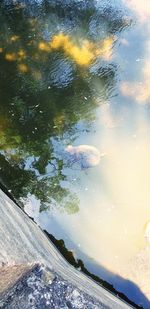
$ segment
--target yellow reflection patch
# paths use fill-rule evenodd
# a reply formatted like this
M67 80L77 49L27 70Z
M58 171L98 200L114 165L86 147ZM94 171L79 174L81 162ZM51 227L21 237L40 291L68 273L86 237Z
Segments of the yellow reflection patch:
M14 42L18 40L19 40L20 37L16 35L13 35L10 39L10 41Z
M59 34L53 36L53 37L50 42L39 41L38 46L38 50L45 52L50 52L56 50L61 50L66 54L64 55L68 56L74 60L78 65L83 66L87 66L91 64L91 62L99 56L106 60L110 60L111 54L114 39L112 38L114 37L109 37L102 41L99 45L91 42L87 40L84 40L78 45L74 43L70 36L63 33L59 33ZM26 52L22 49L21 49L16 53L8 53L5 55L5 59L9 61L22 60L26 59ZM15 41L20 38L19 37L14 35L15 36L11 37L11 41ZM36 60L38 60L40 55L36 54L37 55Z
M98 56L100 56L108 60L110 59L112 47L113 45L113 39L114 38L110 37L106 39L101 43L99 48L97 48L96 44L92 43L87 40L83 41L81 47L75 45L69 36L62 33L59 34L54 36L51 42L50 41L50 45L53 50L62 49L65 53L65 54L69 56L79 65L87 66L88 65Z
M54 36L51 42L50 43L51 48L55 49L64 48L62 49L67 49L71 47L72 47L72 42L70 40L69 36L62 33L59 34Z
M11 62L12 61L16 61L17 57L16 53L6 53L5 58L6 60Z
M38 46L39 50L47 52L50 52L50 48L49 44L48 44L44 42L40 42Z
M24 50L22 49L20 49L18 53L18 56L20 60L25 59L26 58L26 54Z
M27 73L28 71L29 70L27 65L25 64L19 64L18 66L18 70L22 73Z
M65 52L73 58L77 64L87 66L85 65L89 65L92 61L94 57L93 53L84 46L81 48L75 46L71 46L73 47L69 50L65 50Z
M90 44L88 44L88 41L84 42L83 43L81 47L76 46L72 41L69 36L62 33L59 34L54 36L51 42L50 43L51 48L55 50L55 49L61 49L69 56L74 59L75 62L80 65L89 65L93 59L94 57L94 55L91 49Z
M0 47L0 53L4 52L3 51L3 48Z

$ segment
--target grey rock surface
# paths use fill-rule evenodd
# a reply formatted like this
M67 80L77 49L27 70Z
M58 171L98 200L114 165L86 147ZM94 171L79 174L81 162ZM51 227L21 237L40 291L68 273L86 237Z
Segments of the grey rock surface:
M18 277L14 278L10 284L6 284L8 279L7 272L1 276L1 283L5 281L0 296L1 301L0 308L44 308L48 308L62 309L73 308L71 309L80 308L128 309L132 307L97 284L91 279L71 266L62 256L37 225L3 192L0 189L0 275L3 271L3 267L12 268L16 265L18 272ZM23 271L19 275L19 269L17 265L24 267ZM36 264L34 269L29 268ZM13 277L10 272L11 279ZM43 267L37 265L44 265Z
M89 294L84 293L77 287L69 283L56 273L52 273L49 269L43 266L39 265L35 265L31 270L16 282L14 286L6 292L0 300L0 308L21 309L37 308L41 309L44 308L67 309L93 309L104 308L102 303L99 302L88 295Z

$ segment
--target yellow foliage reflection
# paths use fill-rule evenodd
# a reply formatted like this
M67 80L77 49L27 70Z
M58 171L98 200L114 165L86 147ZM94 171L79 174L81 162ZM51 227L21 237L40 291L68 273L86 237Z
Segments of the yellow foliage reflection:
M12 62L12 61L16 61L17 57L16 53L6 53L5 58L6 60Z
M29 70L27 65L22 63L23 64L19 64L18 66L18 70L22 73L27 73L28 71Z
M22 49L20 49L18 53L19 59L22 60L26 58L26 52Z
M112 49L113 38L108 38L106 39L101 43L99 48L97 48L96 44L93 43L86 40L83 41L81 47L79 47L73 43L69 36L62 33L59 34L54 36L51 42L50 43L51 48L55 50L56 49L61 49L77 63L77 64L85 66L90 64L96 57L97 56L102 56L107 59L109 59L111 47Z
M54 35L54 36L51 42L50 41L50 46L54 49L64 48L62 49L67 50L72 47L73 44L70 39L69 36L62 33L61 33L57 35Z
M5 55L5 59L8 61L12 62L13 61L22 60L26 58L26 54L24 50L22 49L20 49L16 54L15 52L7 53Z
M80 66L87 66L91 64L97 57L101 57L106 60L110 60L114 39L113 37L109 37L105 39L97 44L97 43L90 42L89 40L84 40L80 41L78 45L76 44L70 36L63 33L59 33L59 34L53 36L50 42L40 41L38 44L38 51L49 53L56 50L61 50L65 55L70 57L77 64ZM20 49L15 52L7 52L5 55L5 59L8 61L21 61L25 59L29 55L27 55L25 50L20 47ZM15 35L10 38L10 42L14 42L20 39L20 37L16 35ZM35 51L36 53L34 59L38 61L40 60L40 56L39 52ZM31 43L35 45L36 46L37 46L35 41ZM4 51L2 50L4 49L0 48L0 52Z
M47 52L50 52L50 48L49 44L44 42L40 42L38 46L39 50Z
M93 55L92 51L88 50L89 49L85 46L84 45L80 48L73 45L71 49L70 50L68 49L64 51L73 58L77 64L81 65L85 65L85 66L90 64L94 58L94 53Z
M46 52L49 52L53 50L62 50L65 54L73 59L78 65L82 66L86 66L90 64L97 56L101 56L102 57L106 60L110 59L111 52L113 44L113 38L111 37L107 38L99 44L99 46L87 40L83 40L81 46L77 46L70 37L70 36L63 33L59 33L59 34L53 36L52 40L48 43L44 42L40 42L38 46L39 50Z
M18 40L19 40L19 36L15 35L13 35L10 39L10 41L14 42Z

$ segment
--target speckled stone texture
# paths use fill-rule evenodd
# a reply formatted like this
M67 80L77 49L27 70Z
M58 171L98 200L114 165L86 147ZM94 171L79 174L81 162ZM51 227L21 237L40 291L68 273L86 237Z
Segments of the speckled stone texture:
M18 278L18 281L0 296L0 308L15 309L32 309L36 308L41 309L47 308L64 309L93 309L104 308L103 305L88 295L84 293L79 289L63 279L57 274L53 273L49 268L42 265L36 265L29 269L21 278Z

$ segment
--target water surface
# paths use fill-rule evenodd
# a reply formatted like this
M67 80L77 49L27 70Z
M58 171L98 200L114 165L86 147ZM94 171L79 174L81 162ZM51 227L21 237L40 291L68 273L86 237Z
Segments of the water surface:
M146 308L150 307L150 271L149 266L150 256L148 224L150 220L150 163L150 139L149 107L150 99L150 29L149 25L150 9L149 0L139 1L102 1L56 1L1 1L0 14L1 29L0 34L0 165L1 183L6 186L28 214L45 230L59 239L63 239L68 249L73 251L74 257L83 261L88 270L113 285L114 288L123 293L133 302ZM97 166L86 169L69 161L64 151L68 145L90 145L96 147L104 155Z

